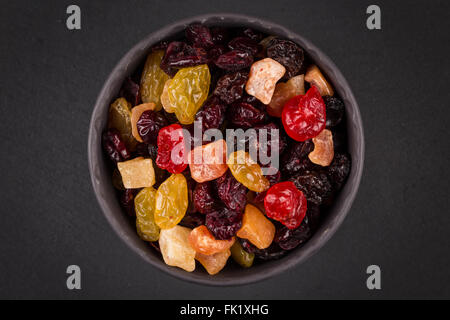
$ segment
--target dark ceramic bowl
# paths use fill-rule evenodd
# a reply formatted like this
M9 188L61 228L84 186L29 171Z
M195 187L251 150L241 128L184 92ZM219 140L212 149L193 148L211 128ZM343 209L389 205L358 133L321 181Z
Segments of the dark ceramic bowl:
M350 87L341 73L331 60L308 40L297 34L277 24L257 18L234 14L210 14L190 18L176 22L149 35L130 50L119 62L107 79L98 97L91 119L88 143L88 155L89 165L94 192L107 219L115 231L136 253L153 266L169 274L181 279L197 283L219 286L244 285L269 278L288 269L299 265L320 249L327 242L340 226L348 212L358 190L362 173L364 157L364 145L363 128L358 106ZM101 144L101 133L106 128L108 108L117 95L122 83L145 59L151 46L162 40L171 38L183 31L186 26L193 22L201 22L208 25L221 26L250 27L271 35L277 35L283 38L290 39L299 44L326 75L338 93L345 102L348 137L348 146L352 159L352 166L350 175L344 187L341 191L320 227L311 239L302 247L294 250L280 260L265 262L246 269L230 264L216 276L210 276L200 266L193 274L177 268L167 266L159 254L137 236L134 224L129 221L119 204L111 179L111 172L106 159L103 154ZM153 269L149 268L148 275L152 275Z

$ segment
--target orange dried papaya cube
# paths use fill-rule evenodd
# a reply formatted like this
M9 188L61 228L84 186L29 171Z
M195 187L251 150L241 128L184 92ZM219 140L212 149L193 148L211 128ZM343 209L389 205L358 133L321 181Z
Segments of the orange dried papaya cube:
M200 183L217 179L223 175L228 169L226 161L227 156L227 143L223 139L201 146L199 146L190 151L189 162L191 177L196 181Z
M131 118L132 134L135 139L140 142L144 142L143 141L138 132L137 125L137 123L144 112L150 110L155 110L156 105L153 103L145 103L134 107L131 111Z
M137 158L123 162L118 162L118 169L122 177L123 184L126 189L135 189L139 188L150 187L154 185L155 181L155 174L153 164L151 159L145 159L142 157L137 157Z
M251 204L246 204L245 211L243 217L242 225L241 229L237 232L237 236L248 240L259 249L264 249L268 248L271 244L274 238L275 234L275 227L264 215L260 210Z
M234 237L229 240L216 240L214 236L210 232L205 225L202 225L192 230L189 236L189 241L192 247L198 253L205 255L212 255L229 249L233 245L235 241Z
M199 253L197 253L195 258L199 261L210 275L214 275L220 272L225 266L229 257L230 257L231 253L230 249L226 249L228 250L211 255L206 255Z

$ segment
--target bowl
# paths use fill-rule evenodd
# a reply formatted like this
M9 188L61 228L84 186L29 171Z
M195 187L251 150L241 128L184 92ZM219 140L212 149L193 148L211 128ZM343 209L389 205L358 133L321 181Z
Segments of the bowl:
M333 235L346 217L358 190L363 169L364 155L364 141L362 121L357 103L348 83L338 69L330 59L307 39L277 24L259 18L236 14L207 14L178 21L149 35L130 50L117 64L107 79L97 99L91 118L88 142L88 159L93 189L104 215L119 237L135 252L152 266L180 279L201 284L217 286L231 286L248 284L270 278L304 262L322 247ZM138 66L145 60L151 46L162 40L171 38L182 32L187 25L194 22L200 22L208 25L232 27L232 26L249 27L271 35L276 35L297 42L325 74L346 105L346 119L348 138L348 149L352 159L352 168L347 181L321 225L314 235L304 246L294 250L281 259L258 264L248 269L230 264L216 276L210 276L199 266L193 274L177 268L167 266L158 252L138 237L134 223L131 223L120 206L111 179L111 170L103 153L101 143L101 135L107 124L108 107L116 96L125 78L133 73ZM149 268L148 273L157 276L153 269Z

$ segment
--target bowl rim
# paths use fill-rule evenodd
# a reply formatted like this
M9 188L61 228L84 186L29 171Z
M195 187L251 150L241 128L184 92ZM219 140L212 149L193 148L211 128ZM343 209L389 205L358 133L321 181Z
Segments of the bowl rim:
M247 15L231 13L212 13L183 18L150 33L130 49L119 61L107 77L97 98L93 109L89 126L88 146L88 162L92 186L99 205L105 217L115 232L130 248L151 265L176 278L193 283L214 286L231 286L246 285L268 279L303 263L324 246L339 228L347 215L359 189L364 165L365 147L363 125L358 105L349 84L331 59L307 39L301 35L289 29L271 21ZM99 168L96 164L94 158L101 148L100 136L95 123L102 108L106 97L111 95L109 86L118 73L123 73L123 69L127 70L131 58L144 47L148 47L167 37L177 29L181 29L192 22L199 22L214 25L213 23L232 24L266 31L271 30L272 34L282 34L284 38L290 39L300 44L309 55L316 58L320 57L320 61L314 60L322 70L324 65L329 69L328 76L338 80L338 82L329 80L346 103L347 131L349 131L349 122L348 105L351 105L351 120L354 125L354 135L357 150L351 153L352 165L350 173L344 188L340 192L341 196L346 189L346 197L340 200L340 207L331 221L327 221L329 227L325 228L319 227L321 234L318 229L313 237L301 248L291 251L289 255L279 260L273 261L277 265L269 265L269 261L263 264L268 266L262 267L255 273L242 272L243 276L226 277L210 276L205 272L203 276L165 265L160 257L156 260L154 256L149 255L132 243L130 237L123 229L117 217L115 217L109 205L101 195L102 191L98 180ZM111 101L107 101L108 106Z

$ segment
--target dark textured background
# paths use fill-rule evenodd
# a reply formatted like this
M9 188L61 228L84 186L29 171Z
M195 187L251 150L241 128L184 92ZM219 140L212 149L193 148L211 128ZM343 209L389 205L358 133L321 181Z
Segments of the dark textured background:
M365 26L367 6L373 1L289 1L285 0L233 1L87 1L75 1L82 9L82 31L68 31L65 26L66 8L72 1L1 1L0 22L0 101L1 109L0 144L1 150L0 173L0 298L149 298L214 298L218 299L263 298L288 299L327 298L450 298L450 287L449 146L448 112L449 80L448 1L376 1L382 8L382 31L368 31ZM215 288L199 286L174 279L148 265L127 247L110 228L100 210L92 191L87 162L87 138L90 115L97 95L112 68L131 47L149 33L177 19L209 12L237 12L265 18L284 25L308 38L332 58L349 82L360 105L366 135L366 162L360 191L346 221L328 244L306 263L285 274L257 284L234 288ZM365 269L369 264L379 264L382 270L382 291L367 291ZM65 269L71 263L82 267L82 291L67 291Z

